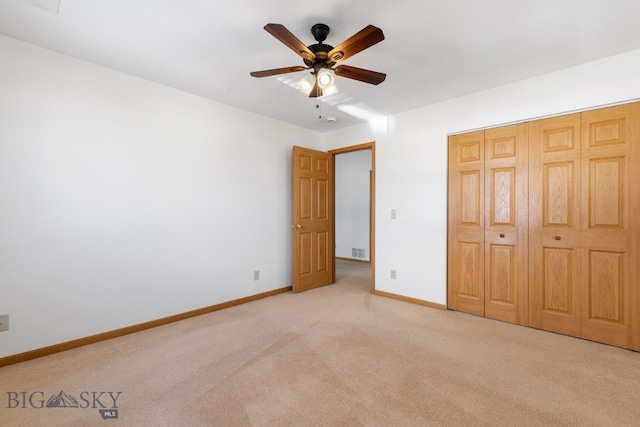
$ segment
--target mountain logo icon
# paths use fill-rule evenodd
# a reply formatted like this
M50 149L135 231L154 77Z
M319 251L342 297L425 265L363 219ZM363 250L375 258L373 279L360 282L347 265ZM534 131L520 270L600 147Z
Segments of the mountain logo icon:
M56 395L54 395L49 398L46 404L46 408L78 408L79 404L76 398L72 396L67 394L63 391L59 391L61 392Z

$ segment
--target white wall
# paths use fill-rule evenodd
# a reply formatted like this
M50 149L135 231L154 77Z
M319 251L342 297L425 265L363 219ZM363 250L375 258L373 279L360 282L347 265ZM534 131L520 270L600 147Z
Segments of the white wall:
M440 304L446 304L447 158L447 134L531 119L632 100L640 99L640 49L602 60L433 105L390 117L387 129L373 128L367 125L353 127L323 135L327 149L343 147L376 140L376 289ZM397 220L390 220L390 209L397 209ZM390 280L390 269L397 269L397 279Z
M335 225L336 231L335 240L337 257L365 260L369 261L370 255L369 222L370 192L371 150L363 150L335 155ZM352 248L359 248L364 249L364 257L352 257Z
M290 225L291 145L320 148L320 137L316 133L259 116L0 36L0 310L0 314L10 314L10 331L0 333L0 357L19 353L291 285ZM260 269L260 281L252 280L255 269Z

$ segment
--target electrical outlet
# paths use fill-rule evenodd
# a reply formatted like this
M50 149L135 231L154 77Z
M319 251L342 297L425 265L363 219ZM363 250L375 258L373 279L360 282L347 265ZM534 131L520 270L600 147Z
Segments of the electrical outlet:
M391 279L396 279L396 271L397 270L393 269L391 270L390 271L390 275Z
M253 276L254 280L259 280L260 276L260 274L259 270L254 270Z
M9 315L7 314L3 315L0 315L0 332L9 330Z

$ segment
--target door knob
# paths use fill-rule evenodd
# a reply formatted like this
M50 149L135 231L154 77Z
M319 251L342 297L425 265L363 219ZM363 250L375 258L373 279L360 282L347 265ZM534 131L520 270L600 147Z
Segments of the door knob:
M297 230L302 229L302 225L298 224L294 225L296 226L292 225L292 228L299 229Z

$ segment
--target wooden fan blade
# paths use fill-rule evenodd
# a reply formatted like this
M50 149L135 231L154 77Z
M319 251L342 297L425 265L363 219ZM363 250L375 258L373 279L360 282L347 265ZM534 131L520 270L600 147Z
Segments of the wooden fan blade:
M333 70L337 76L344 77L365 82L370 84L377 85L383 82L386 78L386 74L373 71L350 66L344 65L340 65Z
M310 50L297 38L287 29L283 25L279 24L270 23L265 25L264 29L288 47L303 58L311 61L311 60L315 59L315 54Z
M368 26L331 50L328 54L329 60L333 62L340 62L385 39L382 30L372 25L368 25Z
M292 66L290 67L286 67L282 68L265 70L259 71L250 72L250 75L254 77L266 77L276 75L289 73L302 71L308 69L308 68L301 66Z

